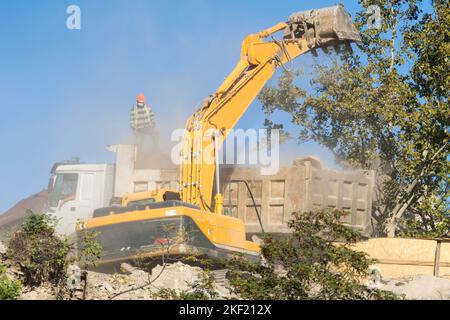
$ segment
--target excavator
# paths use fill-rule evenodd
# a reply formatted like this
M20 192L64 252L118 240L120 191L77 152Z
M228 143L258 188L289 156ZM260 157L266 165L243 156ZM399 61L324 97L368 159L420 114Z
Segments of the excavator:
M235 68L219 87L188 120L182 142L179 191L162 190L131 195L124 198L121 206L96 210L92 219L77 222L77 230L79 234L86 231L95 232L97 240L103 246L103 254L100 263L112 263L142 257L157 257L162 255L181 256L194 253L214 257L223 258L237 253L242 254L251 259L259 259L260 248L257 243L247 240L244 221L225 215L220 185L219 150L230 131L236 124L265 85L278 69L301 55L310 52L317 54L316 49L323 49L326 53L330 47L340 51L342 47L349 47L352 42L360 42L361 38L350 17L342 5L332 7L295 13L286 20L258 33L248 35L243 42L239 61Z

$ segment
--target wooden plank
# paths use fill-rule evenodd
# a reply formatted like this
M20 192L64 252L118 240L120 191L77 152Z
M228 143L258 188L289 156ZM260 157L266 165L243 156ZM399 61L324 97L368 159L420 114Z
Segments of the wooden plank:
M435 277L439 277L440 258L441 241L437 241L436 246L435 256L434 267L434 275Z
M435 262L431 261L427 261L407 260L400 260L382 259L378 259L375 264L397 265L402 265L423 266L428 266L433 267L435 266ZM450 263L444 262L440 262L439 265L441 267L450 267Z

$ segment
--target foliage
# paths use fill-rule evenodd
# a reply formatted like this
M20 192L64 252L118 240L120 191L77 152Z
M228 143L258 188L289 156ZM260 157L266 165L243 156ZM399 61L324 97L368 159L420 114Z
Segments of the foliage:
M80 235L80 248L77 261L78 260L79 264L88 269L96 267L98 262L101 257L103 249L100 243L95 238L100 234L97 232L91 232L83 231Z
M54 228L57 222L55 218L49 215L45 214L35 214L31 211L27 211L27 216L22 223L21 227L22 231L31 237L40 235L43 233L50 234L54 234Z
M8 248L7 255L13 262L19 266L23 276L23 284L31 286L38 286L46 282L48 282L56 286L62 285L66 278L66 272L69 261L68 257L70 249L68 241L57 236L54 229L56 221L51 217L45 214L36 214L30 212L23 222L21 229L14 233L9 243Z
M448 95L450 87L450 63L449 59L450 51L450 2L441 0L434 0L434 14L429 13L424 15L419 23L415 25L409 26L405 33L405 42L416 58L412 71L413 83L415 89L420 96L424 98L426 103L430 103L430 112L439 114L438 116L444 118L441 120L448 120L448 113L445 113L445 109L440 109L439 107L446 107L441 105L448 103Z
M323 210L298 214L288 223L293 233L277 240L270 236L265 237L262 247L263 262L251 262L241 257L236 257L229 262L231 290L240 298L261 300L270 299L280 300L329 299L392 299L397 297L392 293L369 288L361 283L369 276L368 269L373 262L364 253L352 250L350 245L361 239L361 233L343 225L340 221L344 213L337 211ZM336 241L342 244L336 245Z
M450 110L448 102L450 62L450 13L448 1L434 1L434 14L423 14L418 7L419 1L411 0L377 1L359 0L363 10L356 16L356 23L362 34L362 41L358 50L342 52L332 65L316 66L311 83L313 91L307 92L295 84L296 75L286 71L279 79L278 88L266 87L259 96L265 111L268 115L276 111L288 112L292 117L292 122L300 127L299 141L313 140L331 150L340 164L365 169L374 169L377 173L377 199L372 215L377 225L376 234L394 236L399 222L406 219L415 220L415 213L420 211L424 203L436 198L448 200L448 184L450 164L447 157L450 144L449 124ZM365 9L370 5L377 5L381 8L382 24L381 29L367 29ZM424 223L441 224L448 216L448 205L434 206L434 212L427 211L430 218ZM426 227L434 232L431 225ZM417 225L409 223L411 228Z
M426 237L437 238L442 237L450 231L450 216L445 207L446 205L445 201L436 197L428 197L420 201L406 217L399 226L399 235L403 237L420 238L428 238Z
M21 285L20 281L10 279L6 274L6 267L0 265L0 300L16 300L20 297L21 293Z

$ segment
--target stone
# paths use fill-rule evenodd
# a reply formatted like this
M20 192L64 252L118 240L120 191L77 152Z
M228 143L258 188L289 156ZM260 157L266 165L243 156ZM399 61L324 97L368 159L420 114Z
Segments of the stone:
M129 275L136 271L137 269L131 265L127 263L122 263L120 266L120 271L124 273Z
M5 245L1 242L0 243L0 254L2 254L2 255L6 253L7 249Z
M112 293L115 291L113 287L110 283L106 282L103 282L101 285L101 287L107 291L107 292L111 294Z
M56 300L56 297L51 287L45 286L40 286L42 287L35 288L32 290L26 292L22 292L20 299L23 300Z
M199 279L202 269L198 267L192 267L179 262L172 264L168 265L164 268L163 266L159 265L155 267L152 271L152 279L157 279L151 284L154 286L159 288L163 288L182 291L183 290L189 290L189 284L194 282Z
M400 295L404 294L408 300L450 300L450 280L427 275L417 276L411 278L394 280L386 280L384 284L383 281L380 289L388 290Z

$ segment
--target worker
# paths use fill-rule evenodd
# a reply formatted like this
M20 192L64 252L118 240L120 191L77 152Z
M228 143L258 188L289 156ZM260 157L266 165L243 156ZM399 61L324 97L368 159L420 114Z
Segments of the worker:
M145 94L141 93L136 97L136 104L132 108L130 114L130 124L136 138L137 144L141 151L148 150L156 151L158 144L159 136L154 119L154 115L152 109L146 102Z
M132 107L130 115L130 123L133 130L136 135L146 134L151 135L153 131L155 124L154 119L154 115L149 105L145 103L145 98L144 94L140 93L136 98L136 104Z

